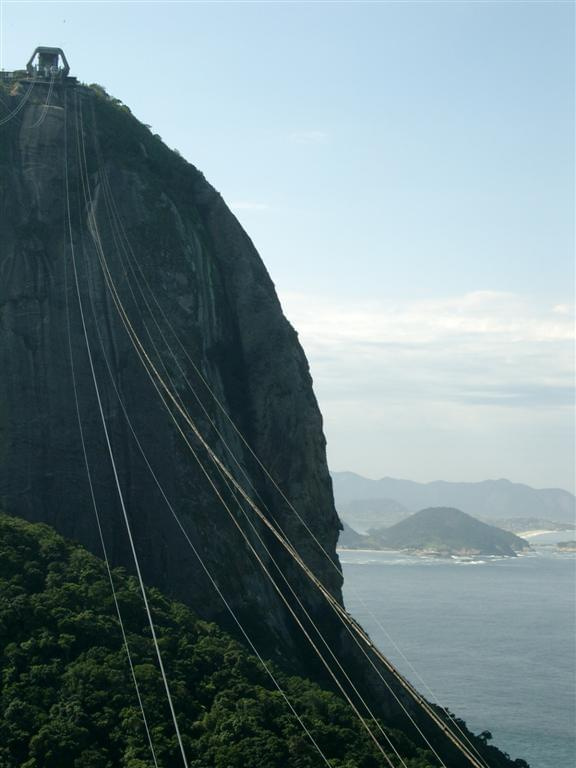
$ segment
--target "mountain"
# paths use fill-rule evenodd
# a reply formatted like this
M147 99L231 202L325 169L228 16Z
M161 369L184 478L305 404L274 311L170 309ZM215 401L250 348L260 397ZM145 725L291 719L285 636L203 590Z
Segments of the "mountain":
M421 510L391 527L371 532L371 538L378 541L382 548L427 552L443 555L516 556L516 553L530 548L528 543L514 534L483 523L458 509L442 507L434 507Z
M214 462L213 455L227 465L232 476L262 502L271 521L281 527L333 596L341 600L341 575L334 550L339 530L325 457L325 440L307 363L296 334L283 315L271 279L250 240L219 195L198 170L169 149L103 88L56 83L50 94L48 84L36 83L25 100L28 84L5 86L2 98L8 110L25 102L16 116L0 128L0 395L0 498L6 511L31 521L46 522L98 555L102 550L90 494L93 489L111 563L135 568L114 472L117 476L145 580L193 606L203 618L231 625L229 614L206 575L204 563L234 608L249 621L253 612L267 614L268 644L290 654L294 635L289 613L249 548L251 544L268 570L278 563L312 615L320 620L328 610L323 599ZM263 471L259 459L300 514L298 519ZM111 465L100 407L116 464ZM92 484L90 489L82 447L85 443ZM182 414L188 413L209 451ZM186 535L166 504L168 497ZM317 538L328 558L306 530Z
M392 499L412 512L431 506L454 507L476 517L489 520L502 518L529 517L573 524L576 520L576 496L562 489L535 489L523 484L513 483L507 480L490 480L474 483L457 483L441 481L422 483L385 477L379 480L372 480L350 472L334 472L332 476L336 505L342 517L351 522L350 510L356 507L362 509L357 503L377 499Z
M186 604L201 620L213 622L247 644L249 638L290 677L301 673L349 698L362 720L369 706L391 728L400 728L409 740L426 738L452 768L470 768L465 743L446 733L448 715L440 706L428 704L379 653L342 608L342 575L335 548L341 526L334 505L321 420L306 360L296 334L283 315L271 280L251 241L219 195L199 171L167 147L99 86L88 87L69 80L31 82L1 74L0 172L0 503L7 514L48 526L140 578L147 587ZM19 556L22 584L16 582L11 623L2 631L2 651L22 676L20 693L37 680L50 687L64 670L63 663L44 669L43 642L69 659L81 628L89 633L96 609L79 610L74 572L65 574L50 610L37 617L28 606L42 612L42 599L28 603L27 588L43 593L65 568L56 557L45 577L30 545ZM30 768L46 768L87 737L84 713L64 696L31 741L47 748ZM4 713L15 730L37 722L35 704L18 701ZM68 674L62 682L78 693L101 673L98 651L89 670ZM246 721L233 719L219 734L221 743L234 746L246 733ZM183 645L184 666L189 648L175 623L162 633L162 649ZM495 768L514 765L506 756L469 737ZM92 752L75 762L83 768L108 768L115 764ZM223 709L242 708L242 688L218 699ZM59 602L72 601L75 616L59 627ZM74 733L57 747L62 719L74 721ZM239 767L250 763L229 756L211 764ZM100 700L112 683L106 675L94 695ZM154 686L157 681L145 662L140 672ZM19 622L31 622L29 639L21 635ZM103 702L105 725L116 719ZM91 633L83 649L89 655L95 638ZM204 712L200 720L209 729L213 720ZM125 765L144 768L136 757ZM109 632L119 631L112 615ZM253 758L263 746L255 739ZM210 763L201 756L193 768ZM193 665L184 672L195 680ZM221 675L235 676L228 665Z

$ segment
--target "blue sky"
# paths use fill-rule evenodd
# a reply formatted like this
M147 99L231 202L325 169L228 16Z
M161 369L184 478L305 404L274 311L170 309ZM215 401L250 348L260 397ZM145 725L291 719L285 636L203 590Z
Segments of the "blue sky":
M331 468L352 470L374 477L389 475L418 479L476 480L501 476L535 485L574 488L573 356L574 254L574 4L554 2L236 3L29 2L2 2L2 64L7 69L22 67L37 44L63 46L74 73L84 82L99 82L207 175L232 208L256 244L308 355L325 423Z

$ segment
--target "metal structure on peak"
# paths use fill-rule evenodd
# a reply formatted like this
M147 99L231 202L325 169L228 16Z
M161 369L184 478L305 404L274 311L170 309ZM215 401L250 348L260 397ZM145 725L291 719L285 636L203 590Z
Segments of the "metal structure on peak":
M39 46L35 50L26 66L27 73L31 78L50 79L55 78L64 79L69 75L70 69L66 56L61 48Z

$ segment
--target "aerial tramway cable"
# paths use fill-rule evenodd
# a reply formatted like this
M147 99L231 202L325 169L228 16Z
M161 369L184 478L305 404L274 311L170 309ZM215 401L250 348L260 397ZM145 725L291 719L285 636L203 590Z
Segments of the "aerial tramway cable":
M73 244L69 188L68 159L66 155L65 164L66 207L67 212L74 278L85 344L101 421L119 500L127 532L135 567L143 599L161 674L184 766L188 768L188 763L178 724L170 690L159 646L137 554L117 470L101 398L93 361L90 342L88 336ZM65 105L65 144L67 148L67 110Z
M177 426L199 465L219 499L238 528L245 541L294 619L310 643L338 687L381 753L392 767L389 758L367 724L340 681L324 658L292 607L272 577L268 569L239 524L208 473L185 434L176 420ZM101 264L104 276L115 304L123 320L132 342L154 385L157 389L155 381L145 364L145 359L152 365L158 378L159 374L144 349L127 316L110 274L100 237L98 227L94 213L94 207L90 198L87 202L90 211L89 216L91 223L91 232ZM368 708L369 715L375 719Z
M70 364L76 414L90 495L105 564L124 646L143 721L144 726L155 768L159 768L152 740L151 734L135 672L127 637L117 596L102 527L93 485L92 475L89 464L86 445L79 404L75 366L72 347L70 313L68 290L68 274L66 254L64 254L64 288L66 299L67 332ZM70 238L70 248L74 247L71 235Z
M107 370L125 418L139 450L156 484L180 530L199 561L202 568L238 627L274 684L325 763L330 768L330 764L317 742L290 701L271 670L260 654L210 572L201 556L178 517L148 459L133 426L118 389L105 348L101 333L97 323L92 293L90 293L90 298L96 331ZM82 183L86 195L86 183L83 178ZM92 203L86 197L86 203L89 208Z
M259 500L262 507L268 512L267 507L244 468L240 463L199 397L182 368L172 348L166 338L142 289L130 258L131 248L113 199L108 178L104 171L100 175L105 200L109 209L112 235L118 249L118 242L114 228L114 220L119 231L121 247L128 259L128 265L150 315L168 350L181 373L186 384L224 446ZM235 430L286 502L329 561L339 575L340 571L308 525L284 494L260 460L251 448L226 411L184 348L183 348L188 359L205 385L212 397L231 423ZM356 632L352 631L347 623L346 628L378 676L394 697L408 718L430 748L442 763L440 758L420 728L372 659L366 651L365 644L361 643ZM146 332L161 365L180 404L184 404L167 370L166 366L145 322L142 317ZM451 713L445 713L450 720L451 724L480 760L485 764L484 760L466 734L460 727ZM132 256L144 281L147 288L181 347L181 343L153 293L140 266L132 253ZM414 668L381 624L377 622L394 646L413 670ZM121 257L128 286L136 307L138 303L122 258ZM422 679L420 675L414 670L432 696L436 696ZM276 525L289 542L288 536L276 520ZM122 236L126 242L124 246L121 242Z
M14 119L24 107L29 99L33 89L36 83L36 78L34 78L31 83L29 87L18 104L11 113L10 113L0 120L0 126L2 126Z
M360 636L379 657L388 669L445 733L470 761L473 765L482 767L469 752L467 748L453 735L442 721L415 690L375 648L367 636L349 616L306 565L299 555L263 514L206 442L185 410L179 403L164 381L144 348L122 306L118 296L114 297L113 283L103 253L98 256L103 259L102 265L105 278L120 316L151 380L156 379L170 400L204 448L213 462L247 503L287 550L340 615L341 619L350 624ZM95 220L92 208L93 225ZM97 230L93 235L97 237Z
M445 724L422 697L418 693L398 672L373 645L362 629L348 615L342 607L327 591L320 582L301 559L297 552L284 539L270 522L262 513L249 496L230 473L203 438L197 428L183 408L179 404L173 394L165 383L143 347L128 318L123 307L115 303L127 330L131 330L131 337L136 349L140 348L142 355L147 363L146 368L150 377L156 377L160 385L204 448L210 457L263 522L273 533L299 564L323 593L327 600L331 601L341 615L379 656L387 668L430 716L441 729L466 756L472 764L483 768L460 740L452 734ZM108 269L108 279L112 278Z
M313 620L276 560L269 550L265 543L241 504L237 505L282 579L318 635L322 643L339 668L357 697L369 713L377 728L388 742L391 748L404 766L404 762L378 721L370 711L369 707L328 643ZM185 406L179 395L153 338L144 321L144 327L158 359L164 370L166 377L181 405ZM198 402L218 435L228 449L229 447L196 394L194 389L189 385ZM129 277L124 269L129 289L136 306L137 302ZM117 249L120 247L117 240L112 219L110 219L111 227L111 233ZM250 480L237 460L236 462L245 477ZM417 724L413 723L418 730ZM105 184L104 191L106 199ZM125 414L125 408L122 406ZM409 718L410 714L406 712Z
M37 121L34 122L31 127L34 128L39 127L43 122L46 116L49 107L55 80L57 76L57 73L52 73L48 92L45 103L42 110L41 114Z
M296 710L287 695L278 682L273 672L261 655L220 588L178 516L155 472L151 465L133 425L115 380L107 354L102 336L97 324L92 295L91 299L94 321L102 355L122 412L137 447L161 495L178 527L192 550L205 574L248 644L297 720L327 766L331 765L320 747Z
M216 405L226 418L238 436L289 508L295 515L337 573L341 573L339 568L294 506L286 496L273 477L242 434L182 343L151 288L141 267L133 252L114 199L107 173L103 170L100 174L104 195L108 208L111 223L115 222L119 232L120 246L126 255L129 268L152 320L185 382L197 402L217 435L263 507L267 511L267 507L246 471L239 461L196 392L160 326L140 283L133 264L135 264L151 297L175 339ZM437 697L408 659L387 631L367 607L361 597L357 595L361 603L365 607L392 644L411 668L433 698ZM463 729L459 725L454 715L446 711L446 716L461 738L480 761L487 766L484 759ZM378 668L367 654L355 633L353 637L381 680L391 691L415 727L426 740L418 726L399 700ZM144 321L145 329L163 369L167 373L166 367L147 326ZM134 300L135 306L138 306L129 277L124 266L128 286ZM288 539L287 535L276 520L280 532ZM116 236L112 225L113 236L116 243ZM171 386L176 394L176 390L171 380ZM179 402L183 405L181 397L177 395Z

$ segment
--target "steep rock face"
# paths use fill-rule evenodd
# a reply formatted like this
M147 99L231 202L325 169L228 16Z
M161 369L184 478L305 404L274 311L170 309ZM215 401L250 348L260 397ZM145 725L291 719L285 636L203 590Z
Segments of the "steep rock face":
M271 281L249 238L203 175L164 146L121 105L86 87L56 85L47 105L48 85L36 85L22 110L0 129L0 506L12 515L47 523L100 556L102 547L93 507L92 493L100 516L102 533L111 563L133 569L133 561L100 413L104 415L121 491L145 580L193 607L200 616L237 631L206 569L261 651L333 684L295 625L278 592L303 616L276 569L273 558L350 673L382 716L420 738L406 717L425 731L452 768L469 765L383 667L381 681L315 589L240 496L210 463L206 450L179 412L179 405L187 411L214 452L287 537L330 592L341 602L341 575L335 549L339 528L326 461L321 417L313 394L308 366L294 331L284 318ZM148 376L140 358L148 358L174 397L165 407L158 395L159 377ZM251 446L301 516L298 520L245 444ZM26 87L1 99L7 110L16 107ZM512 764L494 749L493 767ZM186 532L186 540L166 502L167 498ZM262 566L277 578L278 590L271 585Z
M180 416L176 416L204 468L195 462L145 371L106 284L100 259L103 254L124 310L149 357L190 414L218 456L291 538L300 552L339 599L341 578L268 480L225 414L225 410L334 561L339 524L333 503L320 415L313 393L307 363L294 331L284 318L271 281L250 240L217 193L196 169L172 153L123 109L86 88L56 86L46 109L47 87L37 85L21 113L2 128L0 214L0 496L5 509L30 520L47 522L100 555L101 546L92 505L75 405L70 349L75 370L79 409L89 465L106 544L113 562L131 567L131 555L101 423L80 312L82 306L104 412L128 514L146 579L194 606L204 617L227 620L225 608L174 520L142 456L123 411L124 406L146 456L193 543L234 609L248 618L265 615L277 643L291 645L286 613L203 472L205 468L240 526L259 551L267 567L274 568L254 532L264 537L313 612L322 612L318 598L250 511L209 463L207 454ZM67 228L66 166L68 178L71 238ZM77 270L80 302L76 292L74 264Z

